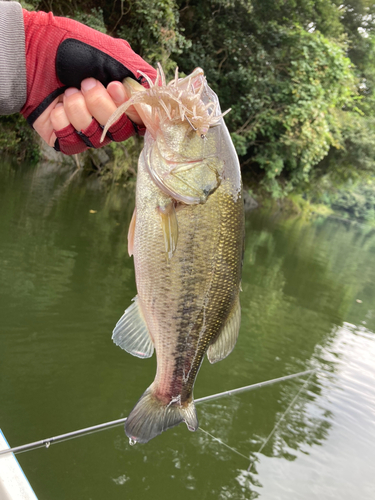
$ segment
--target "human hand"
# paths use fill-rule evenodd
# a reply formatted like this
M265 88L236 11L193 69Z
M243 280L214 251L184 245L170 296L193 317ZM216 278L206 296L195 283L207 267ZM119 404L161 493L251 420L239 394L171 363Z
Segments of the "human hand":
M59 140L65 141L65 152L72 154L76 150L88 145L97 148L109 143L109 138L100 144L100 139L102 132L102 128L116 109L128 99L126 91L121 82L111 82L106 89L99 81L92 78L82 80L81 91L73 87L68 88L64 93L53 101L34 123L33 127L40 136L52 147L59 149ZM144 124L133 106L127 110L126 114L130 121L125 117L119 119L109 130L114 140L121 141L132 135L135 125L141 134L144 130ZM84 145L76 143L76 132L84 140Z
M153 80L156 75L155 70L133 51L125 40L112 38L70 19L54 17L51 13L24 11L24 18L26 45L27 85L27 101L21 112L28 121L47 143L66 154L72 154L83 151L89 147L100 147L113 140L122 141L134 134L141 123L134 109L126 112L110 129L103 143L99 142L102 131L101 126L105 124L109 117L127 98L125 90L120 82L130 76L147 87L147 83L137 71L145 73Z

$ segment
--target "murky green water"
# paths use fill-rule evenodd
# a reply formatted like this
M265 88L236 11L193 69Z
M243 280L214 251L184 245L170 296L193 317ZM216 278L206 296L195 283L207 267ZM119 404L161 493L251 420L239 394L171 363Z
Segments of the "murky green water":
M202 396L316 367L318 371L281 421L282 416L304 384L301 378L197 406L201 427L226 444L228 448L201 430L192 434L182 424L144 445L130 446L121 427L18 455L21 464L40 500L160 499L316 499L375 499L375 230L334 220L306 222L252 212L248 217L242 293L243 316L239 340L235 351L224 361L212 366L206 360L197 379L195 397ZM69 173L59 175L52 166L30 169L0 165L0 425L10 444L14 446L126 416L155 375L155 359L143 360L132 357L111 343L111 330L136 292L132 260L127 255L126 234L133 206L132 190L117 186L107 195L98 189L96 182L80 182L77 176L69 180ZM277 423L278 426L261 453L257 453Z

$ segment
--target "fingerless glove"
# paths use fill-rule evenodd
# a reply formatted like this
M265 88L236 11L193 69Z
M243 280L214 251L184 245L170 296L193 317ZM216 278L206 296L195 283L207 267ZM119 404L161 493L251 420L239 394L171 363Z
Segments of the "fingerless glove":
M91 76L106 86L112 81L121 81L127 77L133 78L142 84L148 86L138 71L140 70L154 80L157 72L130 48L129 43L122 39L116 39L101 33L71 19L55 16L51 13L23 11L25 31L27 90L27 100L21 111L31 126L53 101L69 87L80 88L81 81ZM110 128L107 140L100 144L98 138L101 134L101 126L95 121L84 131L76 131L70 125L56 134L58 138L55 148L67 154L80 152L90 147L100 147L111 140L122 141L139 131L137 126L124 114L121 119Z

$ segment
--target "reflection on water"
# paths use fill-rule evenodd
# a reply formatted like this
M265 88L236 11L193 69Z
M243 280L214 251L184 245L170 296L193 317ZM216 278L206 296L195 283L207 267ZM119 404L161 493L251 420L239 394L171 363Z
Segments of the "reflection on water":
M346 322L342 327L336 328L334 337L321 352L321 359L332 363L334 370L330 373L319 370L316 383L320 390L320 396L304 402L304 426L308 431L314 421L326 430L322 435L325 441L315 441L310 438L314 435L307 431L305 439L299 440L300 444L297 450L287 439L297 431L289 423L283 429L275 442L272 457L278 456L278 460L265 456L259 457L258 474L261 479L262 487L254 488L262 498L268 499L281 498L340 498L349 500L357 497L369 499L374 497L375 483L373 471L375 434L374 424L375 416L375 378L374 369L375 349L374 334L361 327L357 327ZM237 479L241 484L244 474L240 473ZM306 494L306 488L311 488L311 493Z
M201 430L191 434L181 425L144 445L130 447L123 430L118 428L21 455L19 459L39 498L143 499L178 498L227 499L353 498L374 499L375 483L369 470L375 458L375 265L375 230L331 220L306 222L296 219L284 220L276 215L254 212L248 215L243 277L241 333L236 349L226 360L212 366L205 362L197 379L195 397L202 396L316 367L317 371L285 416L280 420L302 386L300 378L197 406ZM134 203L133 187L114 186L106 193L95 179L88 181L45 165L33 170L0 163L0 424L12 446L126 416L144 389L153 381L156 361L135 359L112 344L110 337L113 326L136 293L132 260L127 255L126 235ZM277 426L260 454L259 449Z

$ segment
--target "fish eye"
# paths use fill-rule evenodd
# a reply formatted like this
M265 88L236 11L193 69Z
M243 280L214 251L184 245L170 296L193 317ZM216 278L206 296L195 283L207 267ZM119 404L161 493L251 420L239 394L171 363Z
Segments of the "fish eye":
M204 134L202 134L200 135L201 139L206 139L206 135Z

